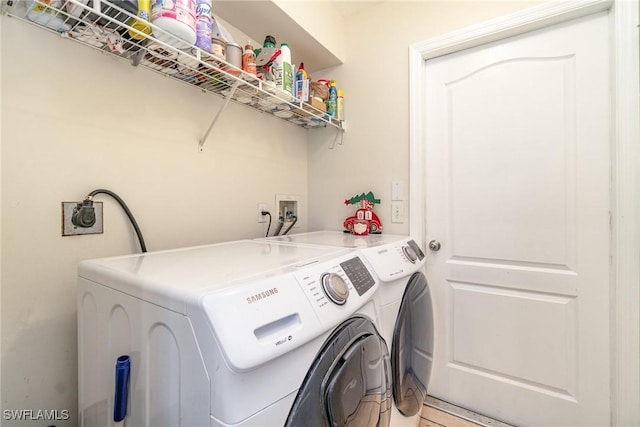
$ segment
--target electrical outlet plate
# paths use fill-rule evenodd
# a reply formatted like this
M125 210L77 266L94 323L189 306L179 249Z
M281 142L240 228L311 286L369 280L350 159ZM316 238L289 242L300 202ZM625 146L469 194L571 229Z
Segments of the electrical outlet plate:
M399 201L395 201L391 202L391 222L394 223L404 223L404 209L403 202Z
M94 200L93 205L95 210L96 220L95 224L91 227L85 228L75 226L71 221L73 212L76 205L83 202L62 202L62 236L84 235L91 234L103 234L103 202L95 202Z

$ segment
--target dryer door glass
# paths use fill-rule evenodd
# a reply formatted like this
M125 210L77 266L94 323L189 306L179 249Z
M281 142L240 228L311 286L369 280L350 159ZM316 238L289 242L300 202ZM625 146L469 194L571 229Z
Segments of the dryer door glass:
M296 427L309 425L320 426L355 426L388 427L390 418L390 395L389 360L386 345L371 321L365 317L357 316L349 319L336 328L317 355L300 389L284 426Z
M433 311L431 299L426 279L423 273L418 272L412 275L405 289L394 330L391 355L391 361L393 384L393 394L395 405L401 413L407 416L412 416L420 411L426 397L432 364L433 348Z

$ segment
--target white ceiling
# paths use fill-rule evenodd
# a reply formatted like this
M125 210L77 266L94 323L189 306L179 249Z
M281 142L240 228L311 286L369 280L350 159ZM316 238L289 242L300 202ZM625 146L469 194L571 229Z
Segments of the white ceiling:
M255 0L213 0L213 12L231 27L238 30L238 34L234 34L234 39L238 36L237 43L244 43L247 36L255 41L254 45L260 45L266 34L271 34L279 41L287 41L292 51L299 52L295 62L304 62L308 73L342 64L342 60L307 32L301 30L299 25L273 1ZM285 0L281 3L304 1L312 3L319 3L321 7L331 7L346 19L386 0ZM251 9L251 13L246 12Z

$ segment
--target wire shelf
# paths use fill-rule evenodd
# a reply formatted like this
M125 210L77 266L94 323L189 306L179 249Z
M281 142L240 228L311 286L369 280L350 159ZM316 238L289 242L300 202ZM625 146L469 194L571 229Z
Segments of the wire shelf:
M313 128L330 126L343 130L343 122L336 119L304 102L297 102L291 95L272 86L232 65L219 57L193 46L150 22L137 19L136 12L124 9L132 3L127 1L87 0L2 0L2 13L58 34L65 38L129 61L134 65L146 68L170 78L195 87L204 92L210 92L302 127ZM202 142L201 147L219 114L219 112Z

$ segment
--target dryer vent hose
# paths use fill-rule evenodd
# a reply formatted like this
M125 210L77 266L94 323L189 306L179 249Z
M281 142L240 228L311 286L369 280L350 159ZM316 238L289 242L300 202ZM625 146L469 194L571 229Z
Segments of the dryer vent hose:
M122 198L112 191L105 189L97 189L92 191L86 196L82 206L78 206L77 218L82 218L83 211L93 212L93 198L98 194L105 194L110 196L117 201L124 211L131 223L137 236L141 248L141 252L146 253L147 251L146 245L139 226L131 211ZM95 222L95 215L93 215L94 220ZM73 221L77 226L76 221Z

